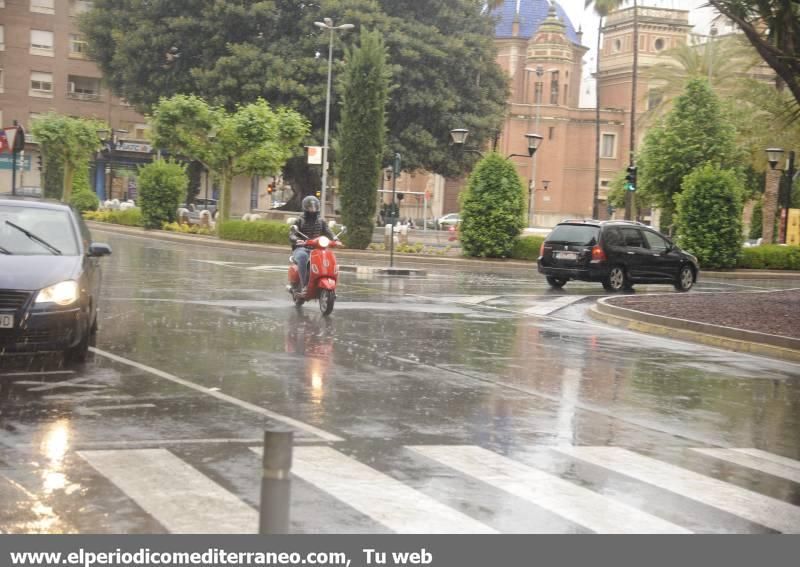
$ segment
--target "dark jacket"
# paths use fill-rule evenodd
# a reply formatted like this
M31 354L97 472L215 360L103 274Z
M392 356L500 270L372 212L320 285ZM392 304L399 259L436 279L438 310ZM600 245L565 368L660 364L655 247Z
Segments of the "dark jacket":
M302 235L295 233L290 233L289 237L293 250L297 247L296 240L306 240L306 236L310 240L315 239L321 236L325 236L333 240L337 239L332 232L323 218L319 217L312 221L307 220L303 215L294 224Z

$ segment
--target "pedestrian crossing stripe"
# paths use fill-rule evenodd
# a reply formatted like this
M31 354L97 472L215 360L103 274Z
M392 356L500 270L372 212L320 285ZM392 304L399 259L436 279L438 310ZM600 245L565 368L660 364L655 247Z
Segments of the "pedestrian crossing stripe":
M406 454L431 461L453 473L436 476L448 483L447 496L439 496L429 488L424 492L328 446L295 446L292 474L310 485L383 526L398 533L498 533L489 513L478 519L471 515L472 508L460 505L449 485L473 479L522 502L527 502L583 528L598 533L692 533L678 518L662 519L657 512L643 510L611 494L604 494L582 485L580 480L556 475L477 446L405 446ZM166 449L78 451L82 458L171 533L254 533L258 524L257 510ZM800 533L800 507L642 454L616 447L552 447L552 451L699 503L755 524L786 533ZM800 462L756 449L697 449L691 451L725 461L732 467L742 467L798 483L794 473L800 470ZM710 520L691 518L693 530L712 531L717 527L709 507ZM262 448L252 447L250 451L261 455Z

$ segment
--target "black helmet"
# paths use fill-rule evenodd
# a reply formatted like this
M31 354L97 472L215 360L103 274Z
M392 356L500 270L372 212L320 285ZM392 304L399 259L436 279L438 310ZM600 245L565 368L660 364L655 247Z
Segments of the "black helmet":
M302 210L307 213L320 213L320 202L318 198L314 196L308 196L303 199L302 204Z

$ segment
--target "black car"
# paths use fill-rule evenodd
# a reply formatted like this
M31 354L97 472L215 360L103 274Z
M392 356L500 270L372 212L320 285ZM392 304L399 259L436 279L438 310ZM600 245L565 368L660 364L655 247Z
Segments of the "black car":
M29 199L0 197L0 368L3 355L62 351L68 360L78 362L84 361L97 329L97 304L101 280L98 258L112 253L109 245L93 243L89 231L78 212L62 203Z
M576 280L600 282L606 290L614 292L631 288L636 283L662 283L673 284L678 291L688 291L698 279L699 265L695 257L679 248L664 235L638 222L616 221L570 220L558 224L542 244L538 261L538 269L552 287L560 288L570 280Z

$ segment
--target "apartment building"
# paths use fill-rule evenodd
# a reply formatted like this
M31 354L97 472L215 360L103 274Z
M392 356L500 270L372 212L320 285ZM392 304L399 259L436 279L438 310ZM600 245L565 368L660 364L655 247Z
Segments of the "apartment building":
M91 182L100 198L122 198L135 192L135 168L151 160L151 147L145 142L146 120L122 100L113 96L103 82L100 70L87 56L87 45L77 26L76 16L91 7L91 2L84 0L0 0L0 126L9 127L16 121L29 131L33 119L51 111L74 116L101 119L117 132L117 144L109 151L100 152L92 163ZM37 143L31 138L19 163L17 186L41 186ZM0 154L0 193L11 188L12 163L11 155Z

